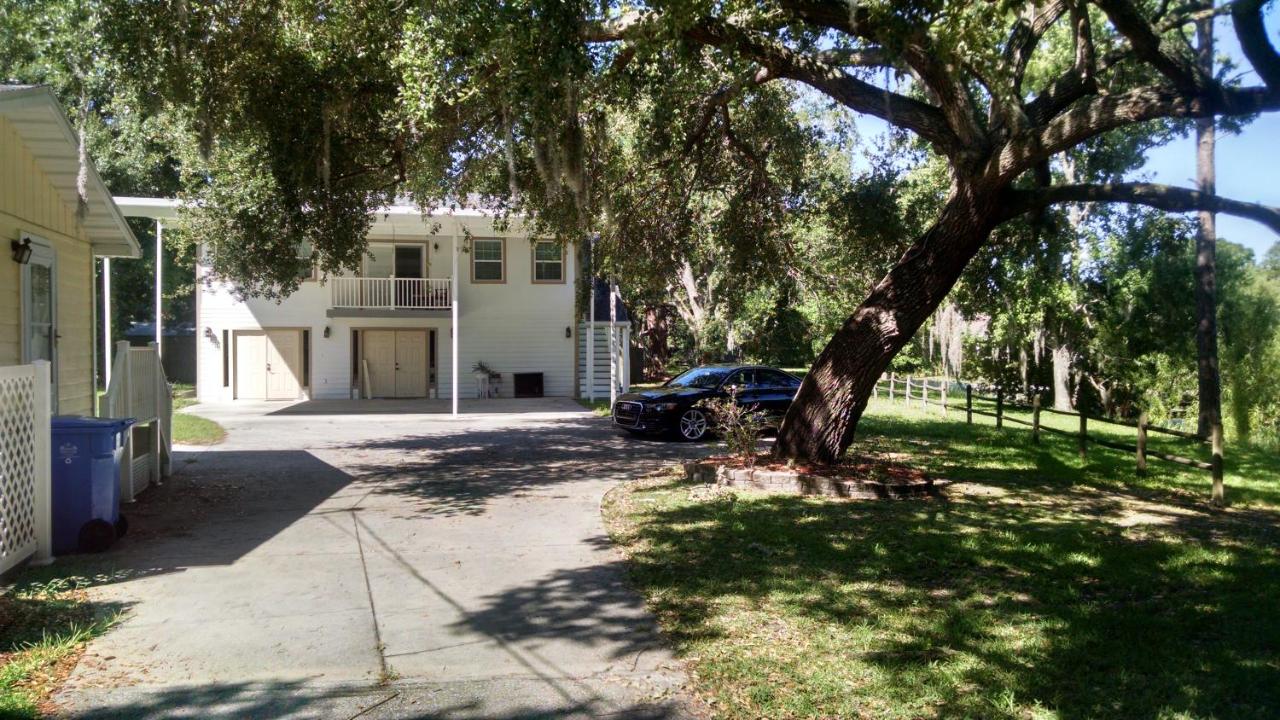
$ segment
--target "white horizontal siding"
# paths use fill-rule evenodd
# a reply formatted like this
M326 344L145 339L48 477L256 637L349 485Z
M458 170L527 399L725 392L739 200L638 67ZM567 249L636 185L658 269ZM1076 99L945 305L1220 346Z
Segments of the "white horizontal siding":
M510 396L513 391L513 373L542 372L545 395L568 396L573 393L574 339L566 336L566 330L574 325L573 252L566 250L566 283L534 284L531 279L531 252L528 239L507 233L506 282L499 284L471 284L470 254L462 253L459 260L459 390L463 398L474 394L473 365L481 361L503 376L501 395ZM311 337L311 394L318 399L351 397L351 329L356 328L436 328L439 397L451 396L450 317L396 318L328 318L326 313L330 305L329 285L306 281L294 294L280 302L261 299L238 300L225 286L198 284L198 313L197 394L202 401L232 401L234 376L223 386L222 332L268 328L309 328ZM396 242L427 242L431 277L450 277L453 235L460 223L454 223L433 237L424 230L418 237L397 231ZM469 230L477 237L503 236L479 221L469 221ZM322 337L325 326L330 327L330 338ZM234 351L227 356L234 363Z

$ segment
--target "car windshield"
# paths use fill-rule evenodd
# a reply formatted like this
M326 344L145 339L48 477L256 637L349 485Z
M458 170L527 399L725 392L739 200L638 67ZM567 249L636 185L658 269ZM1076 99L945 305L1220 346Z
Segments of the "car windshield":
M730 371L724 368L694 368L678 376L667 383L668 387L716 388Z

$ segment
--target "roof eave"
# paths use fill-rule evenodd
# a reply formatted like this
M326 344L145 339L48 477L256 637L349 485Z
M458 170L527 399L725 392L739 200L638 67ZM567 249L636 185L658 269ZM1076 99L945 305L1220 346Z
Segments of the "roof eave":
M90 244L92 254L99 257L141 258L141 246L102 180L91 160L87 167L86 190L88 203L106 209L105 223L90 225L81 220L81 225ZM0 92L0 113L11 114L22 110L35 108L47 110L71 156L78 160L79 147L77 137L52 91L44 86L29 86ZM20 134L23 121L15 117L13 121L19 126ZM50 158L36 158L37 165Z

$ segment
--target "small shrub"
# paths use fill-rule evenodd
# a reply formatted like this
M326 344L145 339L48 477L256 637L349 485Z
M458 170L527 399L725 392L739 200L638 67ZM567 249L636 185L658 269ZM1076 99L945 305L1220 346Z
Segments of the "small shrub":
M737 401L737 389L730 388L728 398L712 401L707 404L717 431L725 441L731 454L742 459L747 467L753 467L756 459L756 444L765 424L763 414L756 405L740 405Z

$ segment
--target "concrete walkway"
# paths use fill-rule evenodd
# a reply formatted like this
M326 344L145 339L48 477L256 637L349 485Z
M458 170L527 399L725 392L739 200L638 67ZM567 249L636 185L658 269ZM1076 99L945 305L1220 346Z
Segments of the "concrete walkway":
M697 451L687 445L623 438L569 400L547 399L485 404L456 419L428 406L387 403L204 406L197 411L226 425L229 440L213 449L180 453L176 477L125 508L135 529L115 550L82 563L109 580L92 591L96 600L129 609L124 623L92 645L56 700L75 717L286 717L349 718L684 717L694 712L681 691L684 676L639 599L626 585L620 560L605 536L598 505L608 488L661 460Z

